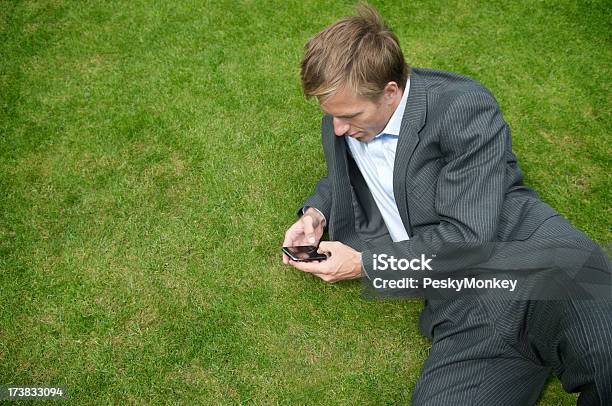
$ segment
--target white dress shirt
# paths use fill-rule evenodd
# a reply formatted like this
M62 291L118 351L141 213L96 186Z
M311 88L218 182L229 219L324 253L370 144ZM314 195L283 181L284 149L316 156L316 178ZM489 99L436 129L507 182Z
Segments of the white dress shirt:
M410 86L409 77L400 102L383 131L369 142L362 142L350 137L345 137L351 154L363 176L382 216L392 239L395 242L409 239L408 235L400 217L393 191L393 170L397 144Z

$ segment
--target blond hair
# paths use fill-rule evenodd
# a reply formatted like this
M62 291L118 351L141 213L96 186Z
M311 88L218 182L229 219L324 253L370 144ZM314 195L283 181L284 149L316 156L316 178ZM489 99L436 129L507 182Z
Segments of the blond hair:
M317 34L306 43L304 57L301 63L301 76L303 90L306 96L315 96L321 101L338 90L346 86L358 95L366 97L374 101L378 100L388 82L393 81L403 90L409 73L409 67L406 63L397 38L385 24L379 13L369 5L361 4L357 8L357 15L346 17L334 23Z

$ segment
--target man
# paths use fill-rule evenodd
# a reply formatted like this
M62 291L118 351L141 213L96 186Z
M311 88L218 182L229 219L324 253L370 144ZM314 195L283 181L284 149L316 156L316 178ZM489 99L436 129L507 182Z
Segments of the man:
M328 282L371 276L373 255L387 253L399 258L417 258L426 250L434 250L448 243L476 243L518 241L539 241L552 238L570 239L587 246L591 241L567 222L525 185L511 146L510 131L493 96L480 83L453 73L407 67L398 41L373 8L362 5L357 16L345 18L324 29L307 43L300 71L305 95L317 97L324 116L322 122L322 142L329 174L318 182L314 193L299 210L300 219L287 230L282 246L319 245L319 251L329 253L329 259L319 262L294 262L284 255L283 262ZM432 348L413 396L414 405L527 405L535 402L552 367L567 391L580 391L579 405L612 404L612 307L609 301L489 301L481 298L467 297L453 300L427 301L421 319L421 331L432 339ZM320 241L326 229L332 241Z

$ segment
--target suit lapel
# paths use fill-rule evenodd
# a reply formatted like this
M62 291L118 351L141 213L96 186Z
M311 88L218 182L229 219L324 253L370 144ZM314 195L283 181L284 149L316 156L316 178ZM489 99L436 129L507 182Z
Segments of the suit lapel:
M331 178L334 183L333 189L336 196L332 205L332 212L331 216L333 220L329 225L329 232L332 240L341 240L346 244L357 250L365 249L364 243L359 237L355 228L355 223L352 192L349 175L347 157L347 151L348 147L344 137L338 137L333 134L333 126L327 138L329 143L328 145L333 153Z
M406 184L408 164L413 153L419 141L419 132L425 124L426 112L427 95L423 80L418 74L412 73L410 79L410 85L408 97L401 126L394 164L393 177L393 189L394 195L399 211L400 216L409 236L412 236L407 200L407 193Z

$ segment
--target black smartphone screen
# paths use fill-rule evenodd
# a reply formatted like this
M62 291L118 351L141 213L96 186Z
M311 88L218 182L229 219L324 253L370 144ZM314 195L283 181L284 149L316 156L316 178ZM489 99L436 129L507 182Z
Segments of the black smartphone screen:
M282 247L283 252L285 252L292 260L304 262L309 261L315 261L326 260L327 256L323 254L317 252L318 246L294 246L292 247Z

